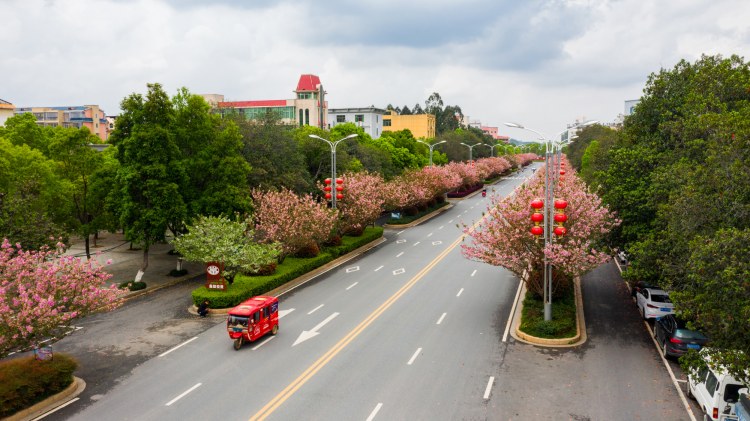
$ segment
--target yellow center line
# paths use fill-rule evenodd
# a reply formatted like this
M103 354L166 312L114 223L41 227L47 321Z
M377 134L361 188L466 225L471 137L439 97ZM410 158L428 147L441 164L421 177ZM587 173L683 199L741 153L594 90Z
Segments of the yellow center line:
M300 375L270 401L259 411L249 419L252 421L259 420L264 420L269 416L332 359L384 312L423 277L441 260L460 243L461 243L465 235L462 235L435 258L409 281L368 316L322 356L310 366ZM489 215L487 214L471 227L471 232Z

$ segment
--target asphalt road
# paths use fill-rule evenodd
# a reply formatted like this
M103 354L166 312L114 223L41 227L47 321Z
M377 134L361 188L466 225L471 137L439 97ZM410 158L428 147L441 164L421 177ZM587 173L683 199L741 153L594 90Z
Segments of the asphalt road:
M109 420L247 419L410 420L474 419L479 420L573 419L578 420L689 419L637 315L615 268L608 264L592 272L583 282L589 341L581 347L554 351L502 338L519 281L503 269L465 260L460 253L461 230L456 224L477 222L489 201L476 194L423 225L400 231L386 231L387 242L281 298L283 315L278 336L265 338L234 351L223 322L188 315L190 285L173 287L136 300L117 311L85 319L82 329L58 344L55 349L75 354L83 363L78 375L90 382L81 398L46 419ZM495 186L496 194L507 194L523 181L509 178ZM301 337L303 331L318 333Z

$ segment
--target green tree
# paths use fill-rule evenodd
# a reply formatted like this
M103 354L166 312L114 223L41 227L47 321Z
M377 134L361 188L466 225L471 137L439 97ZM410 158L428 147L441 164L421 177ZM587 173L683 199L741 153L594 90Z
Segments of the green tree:
M24 113L13 116L7 119L4 125L6 127L0 127L0 137L4 137L16 146L27 145L42 152L46 155L48 140L51 135L51 128L42 127L38 125L36 117L30 113Z
M187 183L179 160L181 155L173 134L174 112L171 102L159 83L149 84L145 100L141 94L132 94L121 102L122 113L110 140L117 148L117 156L120 166L117 177L120 192L119 217L127 239L143 248L143 263L135 278L139 282L148 266L148 253L151 245L164 240L167 230L178 231L186 217L186 207L179 188Z

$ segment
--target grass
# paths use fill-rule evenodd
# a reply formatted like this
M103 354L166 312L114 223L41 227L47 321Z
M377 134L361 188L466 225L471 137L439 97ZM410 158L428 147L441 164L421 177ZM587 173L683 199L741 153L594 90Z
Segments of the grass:
M528 291L524 300L520 330L529 335L541 338L552 339L559 339L572 338L577 334L576 321L576 308L574 288L571 287L561 298L553 299L552 306L552 317L550 321L544 321L544 307L542 298Z

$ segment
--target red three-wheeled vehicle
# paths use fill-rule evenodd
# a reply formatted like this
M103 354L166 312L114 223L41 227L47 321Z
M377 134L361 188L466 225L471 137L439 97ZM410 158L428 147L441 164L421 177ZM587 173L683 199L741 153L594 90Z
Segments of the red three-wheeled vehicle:
M278 307L278 299L270 296L256 296L244 301L229 311L227 321L227 330L230 338L234 340L234 349L239 350L245 341L254 341L268 333L275 335L278 331L278 322L279 318Z

